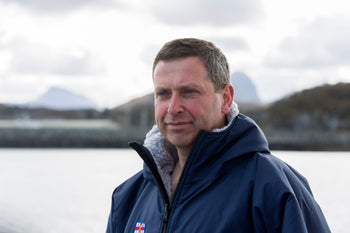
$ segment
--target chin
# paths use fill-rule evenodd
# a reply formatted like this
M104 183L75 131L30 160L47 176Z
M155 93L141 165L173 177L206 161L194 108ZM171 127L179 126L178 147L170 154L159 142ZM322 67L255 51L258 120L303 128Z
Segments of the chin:
M195 138L196 137L189 137L187 134L186 136L182 135L179 135L175 137L168 137L167 139L170 143L176 147L180 148L181 147L187 147L192 146L193 142Z

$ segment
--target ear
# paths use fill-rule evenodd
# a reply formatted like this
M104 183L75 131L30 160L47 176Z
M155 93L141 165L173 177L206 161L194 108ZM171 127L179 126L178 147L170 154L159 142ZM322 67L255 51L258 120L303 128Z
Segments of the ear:
M229 112L233 102L234 93L234 89L232 85L231 84L227 84L221 92L222 100L222 105L221 109L222 113L227 114Z

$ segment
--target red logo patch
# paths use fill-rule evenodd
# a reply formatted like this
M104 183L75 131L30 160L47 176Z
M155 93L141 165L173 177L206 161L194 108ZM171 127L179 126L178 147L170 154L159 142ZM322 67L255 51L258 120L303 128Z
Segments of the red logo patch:
M136 223L136 224L134 233L145 233L145 223L139 222Z

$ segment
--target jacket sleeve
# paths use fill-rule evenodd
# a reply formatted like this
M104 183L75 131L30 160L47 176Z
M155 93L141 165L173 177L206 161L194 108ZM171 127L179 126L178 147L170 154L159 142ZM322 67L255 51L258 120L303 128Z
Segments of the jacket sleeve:
M113 229L112 231L113 226L112 228L111 216L109 216L108 222L106 230L106 233L113 233Z
M256 178L254 184L254 188L252 200L252 213L255 232L282 233L331 233L321 209L313 197L311 190L306 179L295 170L278 159L270 155L270 157L263 158L258 161L256 171Z
M114 208L115 210L114 203L114 196L113 194L112 199L111 209L110 211L107 225L106 232L107 233L114 233L117 231L115 231L114 214ZM114 194L116 191L115 189Z

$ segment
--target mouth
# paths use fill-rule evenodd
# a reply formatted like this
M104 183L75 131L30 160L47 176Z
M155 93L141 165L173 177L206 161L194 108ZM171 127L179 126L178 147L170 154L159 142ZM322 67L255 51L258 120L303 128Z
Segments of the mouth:
M165 124L168 129L173 130L179 130L187 127L193 123L189 122L166 122Z

